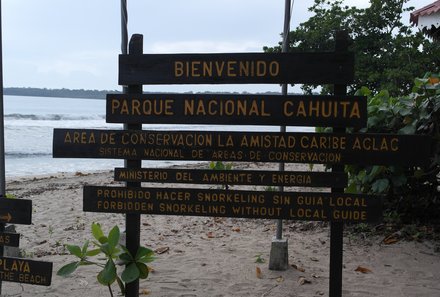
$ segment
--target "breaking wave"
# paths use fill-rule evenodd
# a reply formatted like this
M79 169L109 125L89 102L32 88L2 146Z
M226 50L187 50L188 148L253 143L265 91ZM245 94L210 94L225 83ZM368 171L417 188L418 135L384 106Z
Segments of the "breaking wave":
M6 151L5 154L6 157L11 158L32 158L39 157L52 156L52 153L50 152L28 152L30 153L24 152L10 152Z
M27 114L19 114L15 113L13 114L6 114L4 117L9 120L24 120L47 121L56 121L79 120L98 120L105 119L105 115L79 115L57 114L47 114L43 115Z

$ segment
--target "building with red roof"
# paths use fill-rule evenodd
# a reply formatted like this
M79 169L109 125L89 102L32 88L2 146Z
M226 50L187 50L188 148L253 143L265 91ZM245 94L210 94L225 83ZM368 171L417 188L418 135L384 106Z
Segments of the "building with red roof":
M435 40L440 40L440 0L438 0L422 8L416 10L410 14L410 22L417 27L422 30L425 34L429 36Z

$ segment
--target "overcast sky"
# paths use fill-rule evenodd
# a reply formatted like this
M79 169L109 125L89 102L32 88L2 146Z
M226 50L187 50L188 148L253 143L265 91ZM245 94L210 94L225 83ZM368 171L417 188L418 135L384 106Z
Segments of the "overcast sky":
M117 83L117 62L120 51L120 0L0 0L2 4L3 63L4 87L70 88L75 89L120 89ZM139 33L144 35L144 53L215 52L261 52L264 45L272 46L279 42L283 26L285 0L128 0L129 34ZM235 91L279 91L279 86L269 85L209 86L144 86L144 91ZM310 15L307 10L314 0L294 0L291 29L306 20ZM409 6L423 7L434 0L410 0ZM346 0L347 5L368 6L369 0ZM409 14L404 21L408 22Z

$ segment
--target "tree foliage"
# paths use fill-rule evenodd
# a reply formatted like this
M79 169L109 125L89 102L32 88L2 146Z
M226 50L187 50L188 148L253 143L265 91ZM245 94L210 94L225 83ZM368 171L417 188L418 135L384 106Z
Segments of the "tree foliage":
M34 88L25 88L12 87L4 89L4 95L22 96L45 97L71 98L101 99L105 99L107 93L120 93L120 91L112 90L95 90L73 89L68 89L64 88L60 89Z
M364 85L374 92L386 89L393 96L408 94L411 89L414 77L422 77L425 71L439 72L440 64L440 42L432 42L420 32L402 23L402 14L415 8L403 8L408 0L370 0L369 8L361 9L345 5L343 0L330 1L326 0L315 0L314 5L308 9L315 15L289 33L289 48L291 52L314 51L334 51L334 36L336 31L345 30L353 41L349 49L355 53L355 81L349 88L349 92L353 93ZM268 52L281 52L281 45L273 47L265 47L264 50ZM302 86L305 92L310 93L316 86ZM323 92L329 92L328 88L323 88Z
M426 168L393 166L346 166L346 170L349 174L349 184L346 191L353 193L365 193L386 194L385 207L387 213L392 213L404 223L423 222L440 223L440 79L440 74L427 73L423 78L416 78L411 93L405 96L394 97L384 90L376 94L373 93L365 87L361 88L356 94L368 96L368 125L363 132L410 134L423 134L431 136L432 142L430 164Z

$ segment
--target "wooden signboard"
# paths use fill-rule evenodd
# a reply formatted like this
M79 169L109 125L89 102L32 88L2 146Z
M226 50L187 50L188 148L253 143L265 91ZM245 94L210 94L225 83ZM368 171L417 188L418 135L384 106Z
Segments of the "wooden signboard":
M140 188L110 187L85 186L83 196L83 210L94 212L152 214L165 215L202 216L249 218L321 221L368 222L374 222L381 219L382 209L381 197L350 194L337 194L317 192L306 193L263 191L238 191L195 189Z
M430 151L430 137L418 135L373 134L313 133L240 132L184 131L160 131L134 130L130 131L116 130L70 129L54 129L53 156L60 158L100 158L142 160L169 160L222 161L278 162L293 163L339 164L404 165L425 165Z
M354 73L354 53L315 52L317 53L232 53L210 54L159 54L119 55L119 85L166 84L245 84L278 83L341 84L353 82Z
M35 285L50 286L52 274L53 264L49 262L36 261L25 259L4 257L0 257L0 280L14 282L30 284Z
M367 122L367 104L366 97L354 96L337 97L333 96L291 96L269 95L240 95L234 94L226 95L186 94L145 94L141 95L121 94L107 94L107 101L106 116L107 122L116 123L150 123L173 124L210 124L233 125L265 125L288 126L316 126L365 127Z
M2 198L0 201L0 223L23 224L32 224L32 201L23 199L16 199Z
M1 232L0 233L0 246L4 246L19 247L19 244L20 234L15 233Z
M347 183L347 175L343 173L321 172L313 172L265 171L261 170L257 171L241 170L203 170L147 168L137 169L115 168L115 181L138 182L173 183L200 184L244 185L286 186L289 187L329 187L333 186L346 187Z

